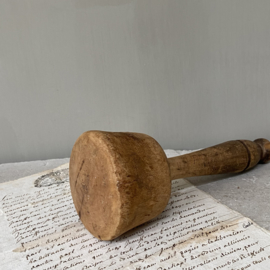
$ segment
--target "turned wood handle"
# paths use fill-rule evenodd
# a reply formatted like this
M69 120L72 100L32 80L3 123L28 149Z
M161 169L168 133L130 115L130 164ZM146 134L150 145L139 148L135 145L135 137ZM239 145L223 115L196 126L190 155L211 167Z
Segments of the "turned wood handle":
M250 169L260 162L261 163L267 163L270 159L270 142L265 139L258 139L254 141L242 140L230 141L220 144L198 151L188 154L171 158L168 159L171 175L171 180L179 178L197 176L218 174L240 172Z

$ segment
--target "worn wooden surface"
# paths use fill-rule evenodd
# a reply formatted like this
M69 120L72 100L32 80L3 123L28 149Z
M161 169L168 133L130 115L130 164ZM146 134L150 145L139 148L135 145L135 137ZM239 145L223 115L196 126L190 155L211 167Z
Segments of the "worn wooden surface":
M179 178L203 175L222 174L232 172L242 172L253 167L259 162L267 162L269 158L269 142L263 138L253 142L245 140L231 141L189 154L167 159L160 145L152 138L144 134L132 133L90 131L80 135L73 148L70 160L70 181L71 191L76 210L86 228L96 237L103 240L110 240L135 227L153 218L162 212L168 202L170 195L171 180Z
M242 172L251 168L261 162L263 163L269 161L269 142L264 139L259 139L254 142L246 140L242 140L230 141L214 146L189 154L178 157L170 158L168 160L170 166L171 178L174 179L186 177L209 175L229 173L229 172L233 173Z
M71 191L75 207L81 220L87 229L96 237L103 240L110 240L135 227L155 217L163 211L170 197L171 186L170 185L170 174L166 156L163 150L155 140L149 136L143 134L133 133L113 133L105 132L91 131L83 134L79 137L73 148L70 160L70 181Z

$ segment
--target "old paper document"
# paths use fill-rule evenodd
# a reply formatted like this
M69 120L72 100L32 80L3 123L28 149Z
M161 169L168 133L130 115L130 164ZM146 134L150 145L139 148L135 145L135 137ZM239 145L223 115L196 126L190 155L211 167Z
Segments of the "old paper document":
M56 169L10 182L0 184L0 269L30 269L46 270L53 269L99 269L135 269L139 270L146 269L164 270L175 269L185 270L202 269L222 270L227 269L235 270L250 269L270 269L270 234L251 221L221 204L183 179L173 180L171 198L164 212L153 220L126 233L113 241L101 241L93 237L84 227L80 221L73 205L68 180L68 163Z

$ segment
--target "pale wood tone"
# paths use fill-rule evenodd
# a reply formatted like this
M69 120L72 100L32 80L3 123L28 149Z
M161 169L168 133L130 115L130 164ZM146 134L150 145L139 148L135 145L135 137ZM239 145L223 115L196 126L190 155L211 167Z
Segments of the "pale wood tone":
M189 154L168 159L160 145L148 135L136 133L106 132L98 131L87 131L80 136L73 147L70 160L70 183L72 196L76 210L85 227L96 237L103 240L111 240L131 229L150 220L160 214L166 206L170 197L171 185L171 180L184 177L246 171L253 167L259 162L268 162L270 158L270 143L264 139L259 139L253 142L245 140L231 141Z

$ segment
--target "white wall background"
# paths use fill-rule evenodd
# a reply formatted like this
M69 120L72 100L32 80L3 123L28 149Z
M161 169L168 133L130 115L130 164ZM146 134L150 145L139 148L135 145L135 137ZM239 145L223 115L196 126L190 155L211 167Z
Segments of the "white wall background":
M0 0L0 163L40 159L68 157L75 140L83 131L96 129L115 131L133 131L147 133L159 141L163 148L186 149L194 149L208 146L232 139L255 139L260 136L270 139L270 0L142 0L138 1L118 0Z

